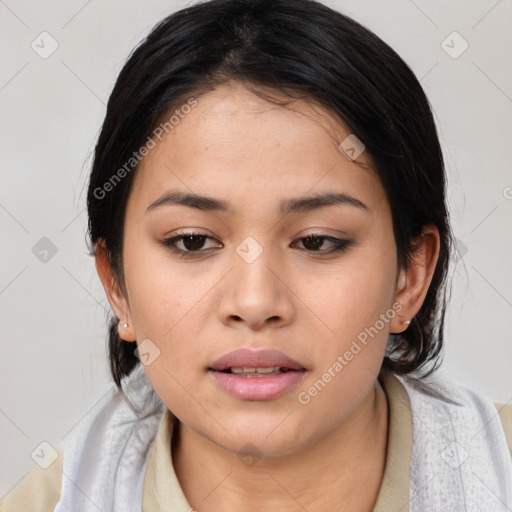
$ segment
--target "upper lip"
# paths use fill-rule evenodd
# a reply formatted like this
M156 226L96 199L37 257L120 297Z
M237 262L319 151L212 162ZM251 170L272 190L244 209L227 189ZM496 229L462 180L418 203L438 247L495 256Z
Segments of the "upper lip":
M225 370L231 367L238 367L257 368L272 367L289 368L295 370L304 370L305 368L299 363L278 350L268 349L254 350L242 348L230 352L222 356L208 368L215 371L220 371Z

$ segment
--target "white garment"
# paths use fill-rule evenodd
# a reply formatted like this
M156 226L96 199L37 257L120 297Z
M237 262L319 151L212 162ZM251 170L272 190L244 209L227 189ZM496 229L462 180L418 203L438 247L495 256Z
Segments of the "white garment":
M491 400L447 378L438 375L423 382L416 382L411 379L398 377L405 387L410 400L413 422L413 442L410 487L410 511L491 512L512 511L512 459L496 408Z
M402 512L463 512L512 511L512 464L505 437L496 409L490 400L458 384L437 376L427 384L417 383L406 377L399 377L409 396L413 419L413 442L410 487L410 504L405 503ZM155 439L165 406L150 385L142 365L138 365L128 377L123 380L123 388L128 398L141 413L137 414L124 400L115 387L104 404L96 406L80 424L64 439L63 458L63 475L61 497L53 512L142 512L142 490L151 447Z
M165 410L165 405L151 387L142 365L140 363L128 377L123 378L123 390L136 409L132 409L114 386L104 403L94 407L75 429L68 434L64 440L63 453L63 472L61 496L53 512L142 512L142 497L143 483L151 447L156 436L161 418Z

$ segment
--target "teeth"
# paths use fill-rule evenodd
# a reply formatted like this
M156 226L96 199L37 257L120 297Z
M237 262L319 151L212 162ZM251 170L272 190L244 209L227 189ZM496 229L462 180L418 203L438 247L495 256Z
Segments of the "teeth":
M257 373L271 373L275 371L280 371L280 367L271 367L267 368L261 367L259 367L255 369Z
M244 374L253 374L250 376L257 376L254 374L277 374L281 373L280 367L259 367L255 368L251 367L231 367L230 369L233 374L243 375Z

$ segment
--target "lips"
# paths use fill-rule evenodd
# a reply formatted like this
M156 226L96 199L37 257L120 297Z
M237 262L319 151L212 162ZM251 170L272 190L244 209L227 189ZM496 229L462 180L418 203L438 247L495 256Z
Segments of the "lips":
M266 349L262 350L238 349L224 355L213 363L208 370L230 373L239 373L243 370L244 373L251 373L264 374L266 370L272 368L281 370L282 372L307 370L301 364L279 351Z
M260 350L238 349L223 356L212 364L208 369L208 373L219 388L239 399L257 401L263 401L275 399L297 386L302 382L308 370L296 361L279 351L264 349Z

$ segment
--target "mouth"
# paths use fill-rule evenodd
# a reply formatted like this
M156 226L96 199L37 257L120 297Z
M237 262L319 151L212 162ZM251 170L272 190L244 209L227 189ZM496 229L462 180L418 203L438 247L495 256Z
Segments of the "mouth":
M295 387L302 381L308 370L296 361L279 351L266 349L254 350L243 348L231 352L223 356L207 368L208 372L219 387L233 396L245 400L268 400L276 398Z
M209 370L214 371L218 371L222 373L231 374L240 377L253 378L257 378L273 376L291 372L303 371L306 369L295 369L287 367L281 367L273 366L271 367L231 367L221 370L214 370L213 368L209 368Z
M290 371L298 371L307 370L302 365L282 352L272 349L262 349L256 350L245 348L241 348L225 354L207 368L213 371L231 373L236 375L255 376L284 373Z

